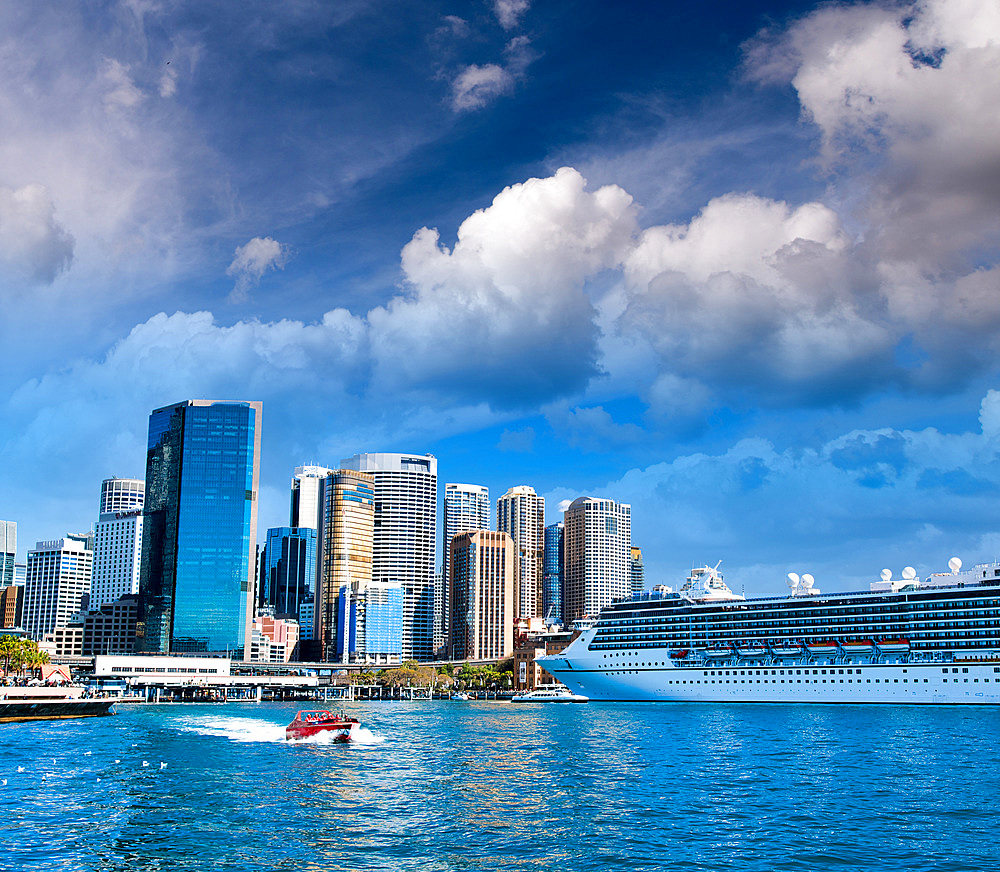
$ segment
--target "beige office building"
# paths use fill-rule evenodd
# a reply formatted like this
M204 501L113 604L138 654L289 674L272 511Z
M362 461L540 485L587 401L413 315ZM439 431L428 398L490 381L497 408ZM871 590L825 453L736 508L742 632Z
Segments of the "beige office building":
M452 538L450 558L450 595L449 648L452 659L497 660L513 654L513 633L514 611L513 603L515 554L513 541L507 533L481 530L458 533Z

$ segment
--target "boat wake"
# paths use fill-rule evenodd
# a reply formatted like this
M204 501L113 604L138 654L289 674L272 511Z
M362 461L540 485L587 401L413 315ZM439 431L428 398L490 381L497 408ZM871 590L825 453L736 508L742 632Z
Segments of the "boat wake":
M175 726L181 731L225 738L235 742L252 743L285 742L285 726L249 718L230 717L213 715L185 719Z
M337 744L348 747L355 745L377 745L385 741L385 737L376 735L371 730L360 726L357 730L353 731L350 742L338 742L332 732L321 732L304 738L287 740L289 744L302 745L333 745Z
M250 718L210 715L185 718L175 725L178 730L202 735L219 737L242 743L285 743L300 745L331 745L336 744L332 733L319 733L310 737L294 740L286 740L286 725L273 723ZM361 727L354 732L351 742L339 744L366 746L381 744L386 738L377 735L367 728Z

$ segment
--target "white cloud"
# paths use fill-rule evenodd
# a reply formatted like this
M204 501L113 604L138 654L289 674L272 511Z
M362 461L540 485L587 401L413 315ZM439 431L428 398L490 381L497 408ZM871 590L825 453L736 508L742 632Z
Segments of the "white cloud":
M504 29L509 30L518 26L522 17L526 12L530 6L530 0L493 0L493 5L494 11L499 22Z
M538 56L531 48L530 41L527 37L521 36L510 40L505 48L508 63L504 66L494 63L482 65L470 65L462 69L452 83L452 108L458 112L479 109L491 103L498 97L512 92L517 82L523 79L528 67Z
M473 110L483 107L500 95L508 93L513 89L514 78L506 69L499 65L490 63L482 66L473 64L466 67L459 73L452 85L452 107L457 111Z
M42 185L32 184L16 190L0 187L0 262L16 275L31 282L51 284L60 273L68 269L73 259L74 239L55 218L55 209L48 191ZM8 291L11 286L5 282L0 284L0 290Z
M238 302L246 299L250 288L255 287L266 272L278 269L283 269L289 256L289 248L270 237L255 237L244 245L236 248L234 259L227 269L226 274L236 278L236 283L230 295L230 301Z

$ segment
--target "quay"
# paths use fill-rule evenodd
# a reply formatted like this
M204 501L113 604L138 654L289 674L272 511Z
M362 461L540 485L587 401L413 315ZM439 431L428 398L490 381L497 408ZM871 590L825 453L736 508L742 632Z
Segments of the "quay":
M296 701L325 704L336 701L425 700L450 697L450 690L442 686L389 686L358 682L357 677L372 670L370 666L326 663L288 663L284 664L249 662L220 657L189 655L130 655L61 656L53 661L70 669L76 682L84 685L101 698L113 697L124 703L264 701ZM498 698L497 692L481 692L480 698ZM424 665L439 667L442 661Z

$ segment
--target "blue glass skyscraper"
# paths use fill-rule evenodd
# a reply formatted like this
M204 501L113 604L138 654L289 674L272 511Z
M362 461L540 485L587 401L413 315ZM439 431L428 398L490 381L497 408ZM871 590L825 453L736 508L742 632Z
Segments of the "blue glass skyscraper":
M262 601L273 608L276 617L289 617L299 621L300 604L314 591L317 553L317 531L307 527L281 527L268 529L264 560Z
M250 633L253 610L252 577L255 557L262 403L189 400L153 411L149 420L143 543L140 573L140 610L137 628L137 650L151 652L241 652Z
M543 579L543 615L547 622L563 623L563 598L562 594L564 554L564 522L558 522L545 527L544 540Z

